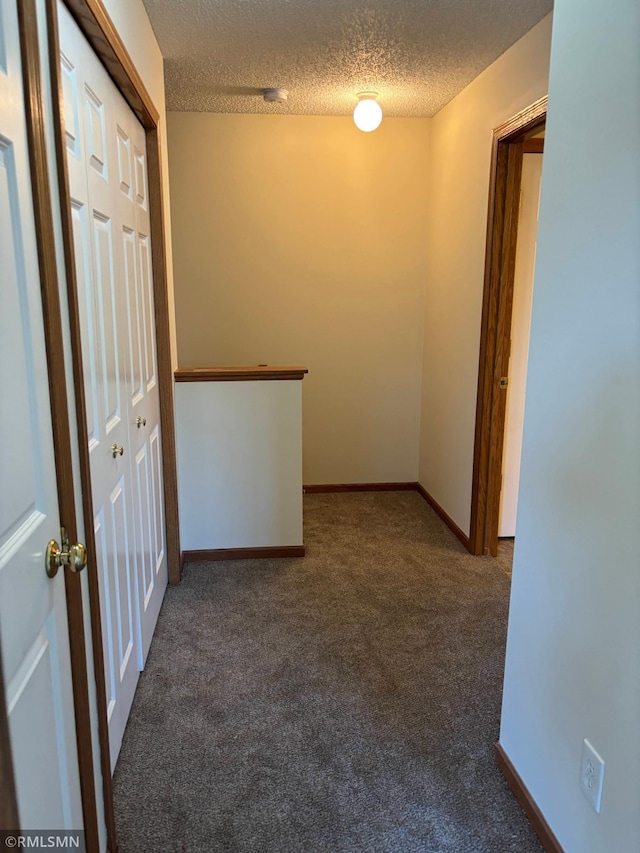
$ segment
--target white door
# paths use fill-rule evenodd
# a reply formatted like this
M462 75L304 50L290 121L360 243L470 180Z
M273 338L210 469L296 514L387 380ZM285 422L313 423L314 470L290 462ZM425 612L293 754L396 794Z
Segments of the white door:
M3 415L0 421L0 465L3 487L0 491L0 632L11 741L21 826L31 829L82 829L82 820L63 570L50 580L45 571L45 549L49 539L61 540L39 275L24 114L16 0L2 0L0 7L0 255L1 261L0 362Z
M141 669L146 659L168 580L168 572L165 543L164 500L160 427L160 415L150 238L145 131L109 80L113 90L118 151L118 189L116 193L120 205L119 218L123 235L124 272L123 279L127 319L125 348L127 369L128 417L136 510L135 517L138 594L139 662Z
M543 154L531 153L523 155L523 163L519 221L517 238L511 335L511 351L509 365L509 382L507 392L499 524L498 537L515 537L522 445L532 303Z
M65 129L81 319L94 518L101 597L111 759L114 768L138 679L146 658L167 583L159 413L145 144L145 133L66 9L59 3L59 17Z

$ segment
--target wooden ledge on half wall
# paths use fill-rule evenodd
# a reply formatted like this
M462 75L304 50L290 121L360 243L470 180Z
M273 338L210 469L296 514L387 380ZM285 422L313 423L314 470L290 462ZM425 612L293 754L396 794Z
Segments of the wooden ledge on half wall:
M279 380L302 380L308 372L308 368L303 366L274 366L262 365L231 367L185 368L178 368L174 374L175 382L209 382L232 381Z

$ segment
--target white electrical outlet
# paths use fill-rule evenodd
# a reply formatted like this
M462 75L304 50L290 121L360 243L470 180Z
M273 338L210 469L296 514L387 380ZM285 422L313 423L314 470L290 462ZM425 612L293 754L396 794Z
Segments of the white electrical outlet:
M581 759L580 780L580 787L586 799L597 813L600 813L604 778L605 765L604 761L587 739L584 739L583 743Z

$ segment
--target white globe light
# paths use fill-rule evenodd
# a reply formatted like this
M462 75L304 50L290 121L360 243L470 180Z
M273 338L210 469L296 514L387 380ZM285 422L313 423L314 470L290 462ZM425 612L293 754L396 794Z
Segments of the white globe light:
M371 97L367 97L361 99L355 108L353 116L355 124L361 131L370 132L376 129L380 124L382 120L382 110L379 104Z

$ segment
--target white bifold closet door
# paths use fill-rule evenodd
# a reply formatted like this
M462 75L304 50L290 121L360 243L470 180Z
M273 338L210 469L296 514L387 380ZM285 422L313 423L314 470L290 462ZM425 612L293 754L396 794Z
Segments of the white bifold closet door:
M162 469L145 136L144 130L65 8L58 3L65 130L80 311L95 534L99 576L112 770L117 758L138 679L145 662L167 582Z

